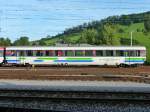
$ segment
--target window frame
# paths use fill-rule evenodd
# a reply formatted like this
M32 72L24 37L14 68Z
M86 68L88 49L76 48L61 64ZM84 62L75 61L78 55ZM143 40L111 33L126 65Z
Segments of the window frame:
M104 57L104 50L95 50L95 56L98 57ZM98 51L101 51L102 55L97 55Z
M66 57L75 57L75 50L65 50L64 52ZM72 55L69 55L66 53L70 52L71 53L72 51Z
M34 50L26 50L26 56L29 57L35 57L35 55ZM32 55L28 55L28 52L31 51Z
M105 50L105 56L108 57L114 57L114 50ZM107 55L107 53L110 53L111 55ZM111 53L112 53L113 54L111 54Z
M85 50L75 50L75 57L85 57ZM81 55L77 55L77 52L81 52L83 54Z
M85 55L84 53L85 57L94 57L94 51L92 50L85 50ZM87 55L86 53L90 51L92 54L93 55Z

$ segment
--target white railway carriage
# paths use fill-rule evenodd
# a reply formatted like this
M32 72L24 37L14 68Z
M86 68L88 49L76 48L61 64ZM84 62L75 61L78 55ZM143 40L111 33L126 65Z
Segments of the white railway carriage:
M7 47L6 50L6 61L7 63L18 64L26 64L45 65L132 65L143 64L146 60L146 47L136 46L131 47L127 46L116 47L110 46L94 46L92 47Z

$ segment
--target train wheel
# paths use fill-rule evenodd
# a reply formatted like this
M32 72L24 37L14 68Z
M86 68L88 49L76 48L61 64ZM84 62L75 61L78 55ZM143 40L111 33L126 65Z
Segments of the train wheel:
M68 63L65 63L65 67L68 67Z
M124 67L123 68L127 67L127 65L122 63L118 66L120 67Z
M28 63L25 63L25 67L30 67L32 66Z

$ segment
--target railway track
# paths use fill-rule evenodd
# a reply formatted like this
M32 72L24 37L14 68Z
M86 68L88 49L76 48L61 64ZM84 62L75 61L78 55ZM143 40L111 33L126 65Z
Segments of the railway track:
M120 105L123 101L123 103L126 102L125 104L127 105L126 103L133 104L145 104L150 105L149 100L150 102L150 95L149 93L125 92L91 92L73 91L75 92L67 91L48 91L22 90L0 90L0 107L7 108L13 108L33 110L50 110L62 112L66 112L73 111L75 112L75 106L77 110L77 108L81 108L82 107L78 107L82 105L84 109L85 104L92 104L91 107L89 105L88 109L89 108L95 109L92 106L93 105L97 105L98 104L102 105L102 104L107 102L107 105L111 105L108 103L112 103L112 105ZM97 107L97 109L100 109L102 107Z
M91 67L59 67L61 68L55 67L37 67L33 68L19 67L0 67L0 79L13 79L32 80L73 80L92 81L129 81L146 83L150 83L150 67L144 66L145 67L133 68L109 68Z
M6 89L1 89L0 92L0 98L1 100L6 99L10 99L8 100L15 99L20 99L27 100L25 99L36 100L48 99L57 100L104 100L118 100L137 101L150 101L150 93L146 92L106 92L108 91L99 92L89 91L91 92L85 91L60 91L40 90L18 90L12 89L10 90Z
M44 110L48 110L71 112L87 112L100 111L100 112L111 110L114 110L111 112L123 112L119 110L124 110L132 112L131 109L135 110L135 108L140 109L136 112L142 112L140 111L148 112L150 108L150 88L149 84L140 83L126 82L108 82L78 81L32 81L26 80L28 81L14 80L1 80L0 83L0 107L7 108L13 108ZM105 109L101 111L100 110L102 109Z
M124 75L126 76L120 75L103 75L99 76L93 75L37 75L39 76L33 75L18 75L20 76L16 75L0 75L0 79L14 79L29 80L75 80L90 81L129 81L133 82L146 83L150 83L150 78L148 77L138 76Z

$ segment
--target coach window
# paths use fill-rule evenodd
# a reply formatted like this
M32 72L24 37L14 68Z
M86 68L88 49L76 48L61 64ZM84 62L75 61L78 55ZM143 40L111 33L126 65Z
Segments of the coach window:
M45 56L50 56L50 51L45 51Z
M103 56L103 51L101 50L97 50L96 52L96 56Z
M49 53L50 53L49 56L54 56L55 54L53 53L56 53L52 50L50 50Z
M51 51L46 50L48 51L45 51L45 56L54 56L54 51L50 50Z
M19 56L25 56L25 52L22 50L23 51L19 51Z
M3 51L0 51L0 57L4 56L3 55Z
M55 52L55 56L64 56L64 51L60 50L56 50Z
M116 56L124 56L124 51L118 50L116 52Z
M113 51L111 50L106 50L106 56L113 56Z
M75 56L84 56L84 51L80 50L76 50L78 51L75 51Z
M133 56L132 57L136 56L136 51L129 51L129 56Z
M124 51L125 58L126 57L130 56L129 55L129 51Z
M6 56L16 56L16 54L17 52L13 50L9 50L7 51L6 52Z
M74 56L74 51L72 50L67 50L69 51L65 51L65 56Z
M141 50L140 52L140 56L143 57L147 56L146 55L146 51L145 50Z
M93 51L91 50L86 50L85 52L85 56L93 56Z
M44 51L39 50L37 51L36 52L36 56L43 56L44 55Z
M6 56L11 56L11 51L9 50L6 51Z
M27 56L33 56L33 51L32 50L28 50L27 52Z
M136 52L136 56L139 57L140 55L140 50L137 50Z

